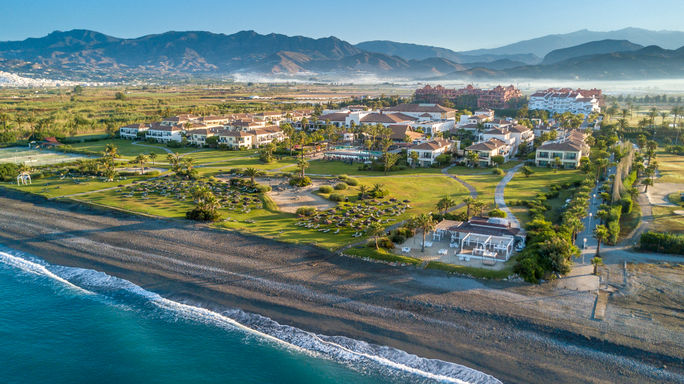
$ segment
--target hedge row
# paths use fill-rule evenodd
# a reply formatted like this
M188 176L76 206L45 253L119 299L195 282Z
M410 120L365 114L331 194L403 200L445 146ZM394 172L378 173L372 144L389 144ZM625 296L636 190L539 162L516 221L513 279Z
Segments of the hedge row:
M640 240L640 248L641 250L680 255L684 255L684 235L678 234L654 232L649 231L641 235Z

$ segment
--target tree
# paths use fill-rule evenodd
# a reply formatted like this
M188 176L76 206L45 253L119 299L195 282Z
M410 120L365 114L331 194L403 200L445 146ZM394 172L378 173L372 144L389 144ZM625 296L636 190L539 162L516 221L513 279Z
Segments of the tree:
M182 158L180 154L178 153L170 153L166 156L168 161L171 166L172 171L177 172Z
M454 199L448 196L445 196L439 200L436 205L436 208L441 211L444 216L447 213L448 209L456 205L456 203Z
M118 150L118 148L113 144L110 143L106 145L103 153L104 157L107 157L112 159L120 157Z
M298 169L299 167L300 173L300 177L303 178L305 177L305 169L309 167L309 165L308 161L302 158L300 158L297 164Z
M115 95L115 99L118 100L125 100L125 94L122 92L116 92Z
M648 187L653 185L654 184L653 179L649 178L651 177L645 177L641 182L641 184L645 186L644 192L646 193L648 191Z
M523 166L521 169L522 173L527 177L531 176L534 172L531 168L532 167L527 166Z
M391 167L395 165L399 158L398 154L386 152L383 157L384 173L386 176Z
M466 197L463 201L463 202L466 206L466 220L467 222L470 218L470 210L472 205L476 202L474 198L470 197Z
M417 164L418 164L419 155L418 152L414 151L411 151L409 155L409 157L411 160L411 164L414 169Z
M435 228L436 224L431 214L423 213L413 218L414 223L416 228L420 229L422 232L422 243L421 252L424 252L426 235L427 233Z
M102 173L105 178L109 182L113 181L117 174L114 161L111 157L104 157L101 164L103 168Z
M259 175L259 170L249 167L251 168L246 168L244 172L244 175L250 178L251 184L254 185L255 183L255 177Z
M479 215L482 216L484 208L485 208L489 205L488 204L481 200L474 200L476 201L472 204L473 206L473 210L478 212Z
M606 226L604 225L597 225L594 230L593 235L597 242L596 257L600 257L600 247L601 243L606 241L609 237L609 232Z
M151 152L148 156L151 161L153 166L155 165L155 161L158 156L155 152Z
M359 188L359 198L362 200L366 198L367 196L368 191L368 187L365 185L361 185Z
M581 220L576 216L566 216L564 221L564 225L570 230L571 234L572 243L575 244L577 235L585 228Z
M561 167L562 163L560 157L554 157L554 172L557 172L560 167Z
M135 164L139 164L141 172L141 175L144 174L144 164L147 163L148 159L148 156L143 154L138 154L134 160Z
M593 272L594 275L598 275L598 266L604 265L601 257L597 256L595 256L595 257L591 259L591 262L594 267Z
M497 156L493 156L491 157L491 161L494 163L497 168L505 162L505 160L504 156L498 155Z
M384 229L380 223L374 222L368 226L366 234L367 233L369 236L374 238L376 250L379 249L378 238L384 234Z
M474 151L469 151L466 156L467 159L469 164L474 167L476 167L478 163L479 159L479 153Z

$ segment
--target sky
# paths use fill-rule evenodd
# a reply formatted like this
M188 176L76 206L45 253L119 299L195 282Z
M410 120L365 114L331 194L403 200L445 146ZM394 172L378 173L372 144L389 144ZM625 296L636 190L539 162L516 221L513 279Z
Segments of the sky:
M128 38L169 31L198 30L229 34L244 30L254 30L260 33L280 33L288 35L302 35L314 38L332 36L354 43L371 40L389 40L438 46L458 50L492 48L523 40L550 34L571 32L582 29L605 31L634 27L656 30L684 30L684 0L576 0L568 1L546 0L419 0L339 0L335 1L313 0L268 1L262 0L116 0L0 0L0 41L21 40L30 37L41 37L55 30L90 29L117 37Z

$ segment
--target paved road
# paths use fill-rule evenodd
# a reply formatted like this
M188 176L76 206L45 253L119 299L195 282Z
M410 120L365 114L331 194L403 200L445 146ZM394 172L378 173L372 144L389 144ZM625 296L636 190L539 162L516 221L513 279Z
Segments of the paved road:
M524 163L522 163L512 168L511 168L501 181L497 185L495 191L495 202L498 208L502 209L506 214L508 219L513 227L521 228L521 225L519 221L510 210L507 206L505 202L504 195L505 188L508 183L514 176L516 172L524 166Z

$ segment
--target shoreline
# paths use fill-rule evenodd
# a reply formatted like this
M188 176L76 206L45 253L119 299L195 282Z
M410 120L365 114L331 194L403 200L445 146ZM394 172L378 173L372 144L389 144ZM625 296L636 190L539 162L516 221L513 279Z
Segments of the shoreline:
M50 263L98 270L129 281L172 300L219 311L223 308L235 308L269 317L275 321L319 334L344 336L381 345L386 345L423 357L450 361L491 375L505 382L609 382L618 379L624 382L668 382L657 371L663 364L677 376L683 373L682 353L677 343L664 340L656 345L634 337L603 329L579 318L559 319L523 303L523 284L447 276L441 272L388 266L345 257L311 246L302 246L216 229L189 222L158 219L87 207L74 202L49 201L41 197L3 190L0 200L0 244L43 258ZM643 367L609 360L607 354L648 362ZM568 345L591 352L568 353L562 347ZM592 353L606 355L598 360Z

